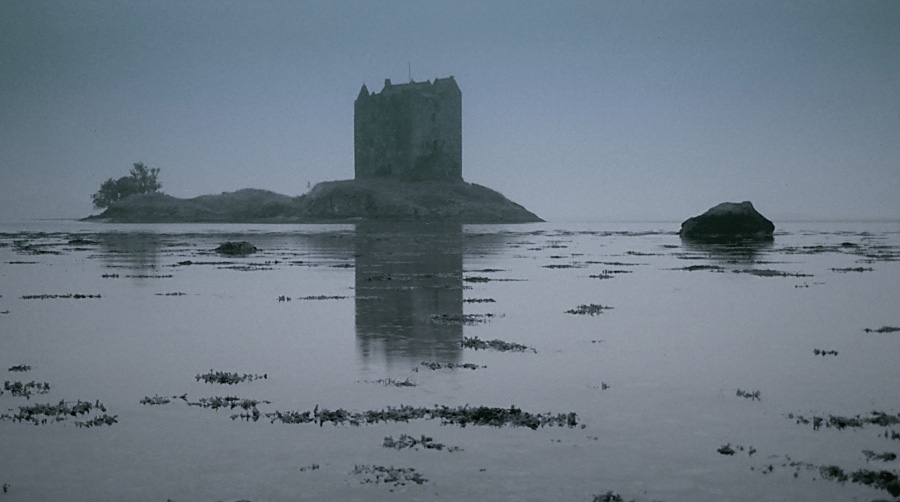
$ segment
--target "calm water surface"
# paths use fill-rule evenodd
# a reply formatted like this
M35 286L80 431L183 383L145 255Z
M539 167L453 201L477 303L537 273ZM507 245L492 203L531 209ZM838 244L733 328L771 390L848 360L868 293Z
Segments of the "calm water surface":
M898 461L869 460L863 451L900 453L900 425L838 428L802 422L818 417L900 413L900 334L864 331L900 324L900 223L784 223L769 245L734 247L687 245L678 238L675 223L484 226L414 226L112 225L69 222L0 223L0 371L8 382L48 382L50 391L27 398L4 391L0 404L0 484L9 484L1 500L289 501L300 500L586 500L612 490L627 500L891 500L887 490L821 479L820 465L898 473ZM515 407L532 414L576 413L576 427L460 426L427 419L364 425L272 422L266 413L328 409L362 412L400 406ZM36 425L11 419L23 406L79 402L102 403L117 423L79 428L101 411ZM246 410L189 405L218 396L257 400L258 421L230 418ZM460 342L471 337L519 343L535 351L509 352L464 348ZM232 385L204 383L195 377L214 370L267 377ZM406 484L376 481L362 466L409 468ZM384 439L428 436L445 449L385 448ZM221 242L246 240L261 250L245 258L215 254ZM590 304L610 307L593 316L566 312ZM143 397L169 397L167 404L141 404ZM28 372L6 371L17 365L32 366ZM717 451L730 444L733 456Z

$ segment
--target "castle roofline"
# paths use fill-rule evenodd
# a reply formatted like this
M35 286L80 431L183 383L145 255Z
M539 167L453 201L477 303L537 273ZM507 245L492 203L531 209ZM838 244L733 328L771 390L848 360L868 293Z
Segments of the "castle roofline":
M433 82L428 80L420 82L410 81L409 83L393 84L390 79L385 79L384 87L381 92L369 94L367 88L363 84L363 89L366 89L366 96L373 95L394 95L411 91L426 91L432 89L455 89L459 92L459 88L455 81L454 76L442 78L435 78ZM359 97L363 96L362 89Z

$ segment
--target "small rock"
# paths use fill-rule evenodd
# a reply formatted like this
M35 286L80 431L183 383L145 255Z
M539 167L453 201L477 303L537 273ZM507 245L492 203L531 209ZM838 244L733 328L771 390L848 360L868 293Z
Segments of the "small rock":
M717 449L717 452L723 455L734 455L735 451L731 446L730 443L729 443Z
M250 243L245 241L237 242L230 242L230 241L222 244L215 249L216 252L221 254L234 256L237 255L248 255L257 252L258 250L255 246Z

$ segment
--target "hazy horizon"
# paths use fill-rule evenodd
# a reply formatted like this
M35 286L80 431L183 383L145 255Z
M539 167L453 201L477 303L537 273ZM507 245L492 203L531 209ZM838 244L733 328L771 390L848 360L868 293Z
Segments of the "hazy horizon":
M309 184L353 177L353 102L363 84L378 93L387 77L396 83L454 76L463 92L463 179L495 189L549 221L681 221L723 201L749 201L769 219L900 220L900 30L900 2L567 1L562 3L466 1L442 4L418 2L81 2L0 0L0 209L3 220L77 218L93 213L90 196L105 179L124 176L135 161L159 168L164 192L180 198L256 187L294 196L307 192Z

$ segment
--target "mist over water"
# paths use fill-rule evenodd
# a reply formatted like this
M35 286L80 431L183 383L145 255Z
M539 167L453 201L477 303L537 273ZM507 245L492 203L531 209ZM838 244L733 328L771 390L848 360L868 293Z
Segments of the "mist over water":
M629 500L870 500L892 496L885 488L823 479L822 465L897 473L896 462L869 458L865 452L898 452L900 425L867 422L839 429L828 417L869 417L874 410L898 417L900 333L877 330L900 325L895 303L900 293L900 227L895 223L780 223L773 242L760 245L704 245L681 242L673 224L395 225L98 225L63 221L0 225L0 370L8 382L47 382L49 391L25 397L6 389L0 397L0 484L7 483L9 500L461 500L589 500L610 490ZM526 427L447 423L433 417L353 425L354 416L406 405L415 409L509 407L545 417L575 413L577 425ZM36 424L12 419L23 407L81 400L107 409ZM321 423L283 423L276 414L324 411L345 410ZM359 466L414 469L401 485L361 472ZM249 241L260 250L248 256L223 256L212 251L224 241ZM444 449L384 447L404 434L444 445ZM253 377L231 385L204 382L200 376L218 371ZM525 346L523 351L467 348L473 338ZM254 402L249 408L206 407L218 397ZM82 425L105 414L114 424ZM6 371L27 364L29 371Z

